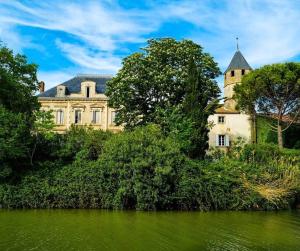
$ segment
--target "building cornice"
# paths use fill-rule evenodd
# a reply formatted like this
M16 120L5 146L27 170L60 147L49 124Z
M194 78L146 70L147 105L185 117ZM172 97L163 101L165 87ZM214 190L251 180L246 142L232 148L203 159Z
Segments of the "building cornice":
M89 98L81 97L38 97L38 100L41 101L88 101L86 102L95 101L106 101L109 99L106 97L93 97Z

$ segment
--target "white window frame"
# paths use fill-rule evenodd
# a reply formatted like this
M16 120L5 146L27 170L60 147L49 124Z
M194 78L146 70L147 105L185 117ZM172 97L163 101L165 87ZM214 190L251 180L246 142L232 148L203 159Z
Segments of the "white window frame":
M102 118L102 110L100 109L92 109L91 114L91 123L94 124L101 124ZM97 120L97 116L94 117L94 113L95 115L98 111L99 113L98 122Z
M229 135L225 134L220 134L216 135L216 146L221 147L229 147L230 145Z
M116 124L115 121L117 114L117 112L116 111L112 111L111 114L111 124L114 125Z
M81 124L82 122L82 110L80 109L75 109L74 112L74 124ZM76 112L79 112L79 119L77 123L76 122Z
M63 109L60 109L56 110L56 124L59 125L63 125L64 123L64 113Z

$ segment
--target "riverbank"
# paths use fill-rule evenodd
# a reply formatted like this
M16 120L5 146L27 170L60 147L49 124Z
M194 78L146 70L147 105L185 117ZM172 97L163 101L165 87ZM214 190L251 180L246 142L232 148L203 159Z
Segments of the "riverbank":
M36 161L34 168L22 172L18 177L0 184L0 205L4 208L91 208L114 209L160 210L276 210L296 207L299 199L300 183L300 155L298 150L279 150L275 145L248 145L237 143L231 147L227 153L217 150L211 151L204 160L191 160L183 154L178 143L169 137L165 137L157 126L149 126L132 131L113 135L98 131L76 130L64 136L64 143L46 145L44 149L51 149L51 153L38 152L41 159Z

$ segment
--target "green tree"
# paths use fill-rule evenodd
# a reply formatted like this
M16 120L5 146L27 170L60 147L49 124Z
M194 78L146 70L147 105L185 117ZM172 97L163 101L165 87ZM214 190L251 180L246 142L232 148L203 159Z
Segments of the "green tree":
M29 64L25 56L19 54L15 55L12 53L14 52L6 47L0 45L0 104L4 106L7 109L13 112L18 112L25 113L31 115L34 110L38 109L39 105L37 97L33 95L38 89L38 83L36 75L37 70L37 66L34 64Z
M203 48L199 45L189 40L177 41L171 38L163 38L161 39L152 39L148 41L148 45L139 52L131 55L123 60L123 66L114 78L108 82L106 94L109 98L109 105L117 110L118 114L116 120L117 124L123 124L128 128L153 122L158 123L157 111L175 107L182 102L185 95L185 88L188 78L188 74L189 62L193 59L199 71L199 77L207 82L211 81L220 74L217 64L209 54L203 52Z
M189 68L189 75L186 87L186 95L183 104L183 111L186 117L191 121L193 126L191 131L190 138L191 143L188 149L188 153L189 157L194 158L203 158L208 147L208 134L209 130L208 125L208 119L209 115L213 114L215 110L218 106L219 101L218 97L220 92L220 90L216 82L202 76L201 71L197 66L194 61L191 61Z
M175 194L175 188L178 181L178 172L184 163L186 159L185 155L180 152L177 142L169 138L164 137L160 129L157 125L147 125L149 126L139 127L132 131L120 133L115 135L105 143L103 153L95 164L95 168L98 168L101 173L101 183L104 207L122 208L143 210L164 209L172 208L176 199Z
M0 179L5 178L11 174L14 166L19 166L19 160L26 158L29 147L28 136L28 128L25 122L25 118L24 114L20 113L13 113L8 110L0 105Z
M299 118L300 106L300 63L285 63L283 64L279 64L267 65L248 74L244 77L241 84L235 86L235 96L238 102L240 108L252 114L252 118L257 112L276 120L276 125L269 123L270 128L277 132L278 145L281 149L283 146L282 132L286 130ZM288 123L283 123L284 118L288 118Z
M41 138L43 138L47 140L51 140L54 136L54 132L51 130L53 129L55 124L54 124L52 111L37 111L33 114L35 115L35 120L33 125L31 129L32 141L32 148L30 152L30 164L33 165L33 160L37 145L38 145Z
M37 67L35 64L28 64L26 57L19 54L15 55L14 56L13 51L4 46L0 42L0 105L1 109L0 114L1 118L0 125L1 129L0 136L0 162L6 167L2 170L10 170L17 169L17 166L26 165L26 156L28 161L29 145L31 141L31 130L33 126L35 117L33 112L39 108L38 99L33 95L38 88L38 84L36 75Z

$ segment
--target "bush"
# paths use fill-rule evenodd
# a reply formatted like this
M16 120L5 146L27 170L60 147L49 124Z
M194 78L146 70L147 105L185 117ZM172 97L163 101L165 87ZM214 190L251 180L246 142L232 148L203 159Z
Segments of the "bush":
M103 153L95 165L102 168L103 175L103 184L107 191L107 202L104 203L114 208L134 208L139 210L160 209L171 209L173 204L175 189L178 179L178 172L185 162L185 156L180 152L178 144L170 138L165 138L160 130L157 126L151 125L146 127L137 129L132 132L127 132L116 135L106 142Z
M51 161L42 161L42 154L31 171L23 172L19 180L0 184L0 206L10 208L100 208L111 209L166 210L172 209L189 210L265 210L289 208L294 202L300 191L300 171L299 151L286 149L280 150L275 145L245 145L241 142L235 145L227 154L223 153L212 154L207 160L193 160L186 157L181 150L181 144L173 137L167 137L158 126L151 125L138 128L130 132L126 131L118 134L110 134L99 131L76 129L66 135L60 136L47 144L52 144L56 152L52 156Z

